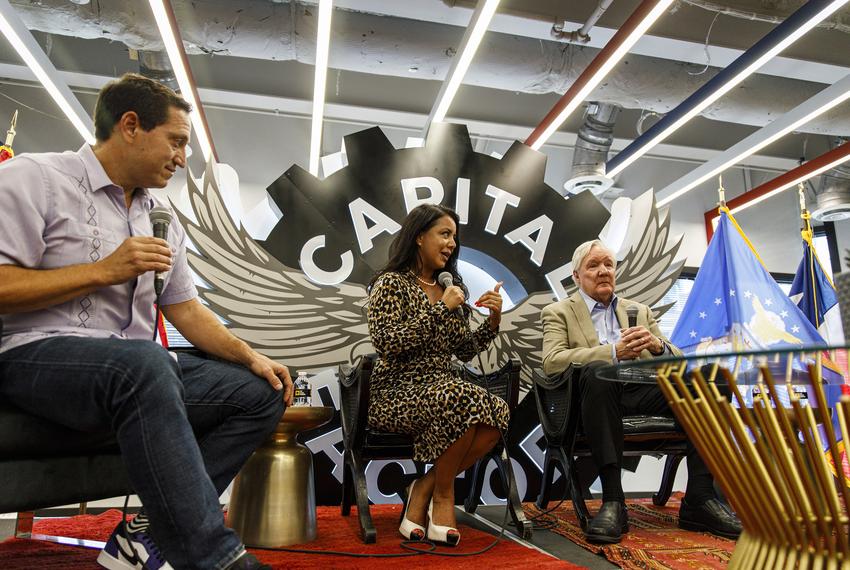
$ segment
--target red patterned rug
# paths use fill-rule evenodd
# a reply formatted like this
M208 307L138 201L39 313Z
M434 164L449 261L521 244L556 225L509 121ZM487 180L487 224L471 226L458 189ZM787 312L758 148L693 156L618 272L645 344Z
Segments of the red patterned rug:
M304 554L255 549L250 549L261 561L277 569L292 569L321 567L350 569L355 568L396 568L401 567L455 568L465 565L490 568L532 567L537 568L581 568L505 539L484 554L463 558L427 555L402 558L354 558L341 556ZM399 545L400 537L397 532L400 505L375 505L370 509L378 534L378 542L372 545L365 545L359 540L356 508L349 517L340 517L339 507L319 507L317 513L318 539L311 543L294 547L318 550L332 550L374 554L404 553ZM96 564L97 550L30 540L12 539L0 543L0 570L44 569L55 570L95 570L102 567ZM99 515L84 515L61 519L46 519L35 522L34 532L92 540L105 541L122 516L118 510L111 510ZM493 535L461 526L462 539L458 548L439 547L438 552L449 554L471 553L482 549L494 540Z
M585 539L573 510L572 503L568 500L548 515L544 515L541 519L549 518L553 523L552 531L567 538L591 552L603 554L610 562L626 569L722 569L727 567L736 541L719 538L709 534L685 531L678 528L678 512L682 493L676 493L663 508L655 506L650 499L627 500L631 530L621 543L613 545L599 545L588 543ZM542 512L532 504L524 504L527 516L534 516ZM598 510L601 500L586 501L592 515Z

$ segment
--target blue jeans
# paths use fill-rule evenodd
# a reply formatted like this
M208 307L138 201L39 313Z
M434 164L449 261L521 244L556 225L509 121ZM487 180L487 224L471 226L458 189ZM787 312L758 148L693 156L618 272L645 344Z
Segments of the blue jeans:
M232 563L242 547L239 537L225 526L218 498L251 454L275 429L284 410L282 394L241 366L179 353L177 362L166 350L151 341L57 337L23 345L0 354L0 397L28 412L79 431L111 430L116 435L131 483L140 498L151 524L149 532L168 561L176 568L221 569Z

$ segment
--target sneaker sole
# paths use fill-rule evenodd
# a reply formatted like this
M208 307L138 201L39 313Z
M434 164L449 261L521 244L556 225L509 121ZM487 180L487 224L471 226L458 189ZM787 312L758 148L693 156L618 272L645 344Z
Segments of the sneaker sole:
M112 570L136 570L137 566L135 565L131 565L114 557L104 550L101 551L97 558L97 563L105 568Z

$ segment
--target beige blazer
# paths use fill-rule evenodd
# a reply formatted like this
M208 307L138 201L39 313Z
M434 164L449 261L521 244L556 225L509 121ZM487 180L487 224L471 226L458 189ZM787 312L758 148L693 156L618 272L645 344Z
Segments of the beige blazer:
M548 377L561 373L571 364L585 364L595 361L613 363L611 346L600 344L586 304L580 293L576 292L567 299L553 303L545 307L542 312L543 330L543 344L542 357L544 372ZM621 327L625 328L628 322L627 308L633 306L638 308L637 325L643 325L653 334L658 337L673 354L678 356L682 354L662 333L648 306L619 297L615 313ZM643 350L640 359L653 358L649 351Z

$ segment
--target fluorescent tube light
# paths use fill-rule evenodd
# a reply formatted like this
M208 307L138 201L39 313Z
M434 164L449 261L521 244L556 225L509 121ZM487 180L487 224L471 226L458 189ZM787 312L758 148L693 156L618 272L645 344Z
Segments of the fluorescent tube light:
M58 72L36 41L26 26L20 19L11 5L7 0L0 0L0 30L14 48L86 142L91 145L95 144L96 140L93 133L93 122L87 113L68 87L59 77Z
M729 209L731 213L737 213L749 208L766 200L789 188L795 187L802 182L819 175L840 165L850 160L850 153L845 153L845 156L840 156L833 160L809 172L803 172L798 176L791 179L785 182L779 186L754 199L738 206Z
M626 22L573 84L577 88L574 94L572 86L553 110L557 109L560 105L566 105L552 118L547 117L541 125L546 125L539 134L537 128L525 143L537 151L561 126L567 118L592 92L673 2L673 0L656 0L650 10L636 23ZM653 3L647 0L634 12L633 17L643 8ZM621 38L621 31L626 37ZM601 58L601 63L597 62Z
M847 100L850 99L850 75L848 75L731 147L719 155L700 166L657 193L657 206L662 207L704 182L714 177L792 131Z
M460 45L460 52L453 62L446 79L443 83L425 127L426 132L432 122L439 122L443 121L482 40L498 7L500 0L479 0L474 11Z
M321 148L323 125L323 110L325 99L326 82L329 54L331 23L333 7L332 0L320 0L319 5L318 25L313 104L309 165L309 170L314 176L318 176Z
M845 4L849 0L810 0L727 67L710 80L641 136L609 161L606 166L606 176L612 178L669 136L688 121L725 94L754 72Z
M193 111L190 115L190 120L194 129L196 138L201 149L205 161L209 161L211 157L216 158L211 138L206 125L203 112L190 72L180 36L169 0L149 0L152 11L183 98L192 105Z

